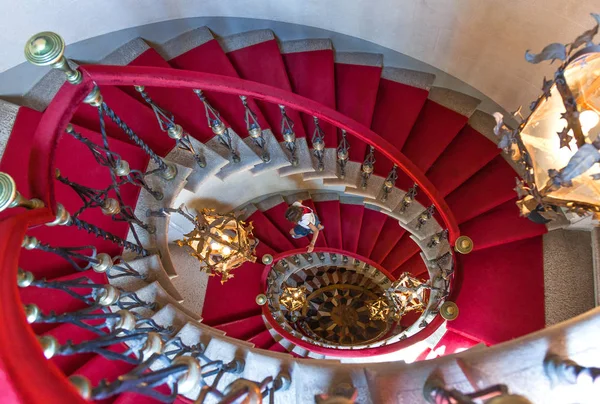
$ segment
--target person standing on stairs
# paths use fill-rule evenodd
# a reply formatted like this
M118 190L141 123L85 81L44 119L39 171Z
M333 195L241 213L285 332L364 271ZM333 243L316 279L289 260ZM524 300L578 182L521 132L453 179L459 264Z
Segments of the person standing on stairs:
M313 235L312 239L307 248L308 253L313 251L320 232L324 227L320 222L318 218L312 209L301 204L302 201L297 201L290 205L286 211L285 216L287 220L296 224L289 232L293 239L305 237L312 233Z

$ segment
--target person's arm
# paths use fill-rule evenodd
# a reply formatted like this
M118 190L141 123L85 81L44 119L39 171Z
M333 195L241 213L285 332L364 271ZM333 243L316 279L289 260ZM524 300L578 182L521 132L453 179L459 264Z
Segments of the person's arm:
M318 228L318 227L311 223L309 225L310 230L313 232L313 236L311 241L308 247L307 246L307 250L309 253L313 251L314 249L315 244L318 238L319 232L320 232Z

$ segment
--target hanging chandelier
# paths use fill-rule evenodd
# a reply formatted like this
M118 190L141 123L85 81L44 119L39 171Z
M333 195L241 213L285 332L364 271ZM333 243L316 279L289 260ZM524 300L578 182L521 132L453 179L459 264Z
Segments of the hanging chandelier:
M522 214L537 222L546 222L555 218L559 208L581 215L592 213L596 220L600 218L600 124L600 46L592 42L599 29L600 15L592 13L597 25L576 38L571 44L554 43L547 46L538 54L526 52L525 57L528 62L535 64L545 61L562 61L551 80L544 78L541 95L530 105L531 114L524 119L519 108L513 115L520 125L514 130L505 125L501 113L494 114L497 122L494 133L501 138L499 145L518 166L523 178L517 180L518 205Z
M405 272L385 291L383 296L367 304L369 311L371 320L398 321L407 313L413 311L418 311L422 312L426 308L429 298L428 290L433 288L426 283L416 278L412 277L410 273Z
M306 296L307 290L305 286L296 287L296 288L290 286L286 284L283 287L279 299L280 303L289 311L293 313L302 309L306 304Z
M243 221L238 219L233 213L225 214L219 214L213 209L203 208L198 215L193 216L183 205L177 209L167 208L160 210L158 214L177 213L185 218L194 225L194 230L184 235L183 239L174 241L178 246L187 248L189 254L200 262L200 270L212 276L220 274L222 284L234 276L230 271L240 267L244 262L256 262L255 250L258 242L253 236L252 232L253 228L252 223L247 224Z

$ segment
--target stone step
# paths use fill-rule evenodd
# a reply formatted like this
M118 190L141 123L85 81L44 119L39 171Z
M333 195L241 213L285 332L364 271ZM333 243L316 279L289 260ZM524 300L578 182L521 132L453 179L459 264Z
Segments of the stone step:
M240 161L235 163L232 159L230 150L226 147L218 136L214 137L205 144L223 158L229 161L215 176L221 180L225 180L230 176L240 172L247 171L253 168L254 166L263 162L261 158L230 128L228 128L228 132L231 139L231 145L233 150L239 155Z
M264 129L262 132L265 143L265 149L261 149L251 137L247 137L244 141L250 149L252 149L256 155L262 158L264 151L266 150L270 158L269 162L262 162L254 166L250 171L256 175L260 174L266 171L278 169L291 166L287 156L281 146L277 141L270 129Z
M164 269L161 261L159 255L151 255L146 257L137 258L127 262L132 268L142 275L146 276L146 279L142 279L131 276L125 276L117 278L109 279L110 284L121 288L128 291L136 290L141 288L152 282L157 281L166 292L179 302L182 302L183 299L177 289L173 284L169 276Z
M337 153L335 148L326 148L323 152L323 170L318 170L319 166L317 157L315 155L313 150L311 148L311 154L313 165L315 171L303 174L304 181L307 181L321 179L333 179L337 178Z
M143 301L148 302L156 302L160 308L162 308L169 304L173 306L183 313L196 321L201 321L201 315L194 313L187 309L164 290L157 281L155 281L142 288L135 291L136 295ZM133 310L144 316L152 314L150 314L148 309L139 308Z
M203 144L190 136L191 143L196 153L202 157L206 163L206 167L199 167L193 155L188 151L177 147L173 148L165 158L170 161L174 162L193 169L192 173L188 177L185 185L185 189L194 193L198 192L202 184L217 173L224 167L229 164L229 160L221 156L209 147Z
M298 161L298 165L292 165L279 169L279 174L283 177L295 174L301 174L315 171L314 170L311 153L309 149L305 138L296 138L296 156ZM288 161L291 161L291 155L284 142L280 142L281 147L288 159Z
M361 168L361 163L356 162L352 161L347 161L344 171L344 178L341 178L341 170L338 163L337 168L337 172L336 178L326 179L322 182L326 185L331 186L341 186L353 188L357 188L357 184L360 184Z

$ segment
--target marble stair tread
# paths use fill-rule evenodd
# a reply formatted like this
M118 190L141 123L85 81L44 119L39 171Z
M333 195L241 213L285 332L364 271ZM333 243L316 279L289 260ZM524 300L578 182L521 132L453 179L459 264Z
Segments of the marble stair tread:
M0 99L0 160L1 160L7 145L10 136L15 123L20 106L14 104L4 100Z
M179 310L183 313L196 321L201 321L201 316L190 311L172 297L161 287L159 283L155 281L142 288L135 291L136 295L142 300L148 302L156 302L161 308L169 304L170 304ZM143 311L147 311L147 309L139 309L140 314L144 314Z
M208 27L204 26L183 33L161 44L153 45L155 49L164 59L168 61L177 57L185 53L214 39L214 37Z
M100 60L98 63L105 65L115 65L122 66L127 65L150 48L150 45L145 40L140 37L137 37L122 45Z
M270 129L262 130L263 138L265 141L265 148L269 155L270 159L267 163L262 161L249 170L254 174L258 175L266 171L278 169L285 167L291 166L287 156L283 150L282 147L277 141ZM262 158L263 151L254 141L251 137L244 138L244 142L253 150L256 155Z
M336 178L324 179L324 184L330 186L343 186L352 188L356 188L358 183L360 183L359 179L361 174L361 163L351 161L347 161L345 168L345 174L343 180L341 177L341 170L338 163L336 174L337 172Z
M156 231L153 235L143 230L137 232L143 247L159 253L164 268L168 275L172 276L177 274L169 258L167 243L168 237L169 217L161 217L147 216L148 211L156 211L161 208L166 207L172 207L173 203L186 184L187 178L193 170L175 163L177 169L177 173L176 177L170 180L166 180L158 175L150 175L145 178L146 182L151 188L162 192L163 198L159 200L155 199L151 194L144 189L141 189L135 209L134 214L141 220L155 227ZM136 258L136 254L125 250L123 256L125 260ZM135 242L134 234L130 231L127 237L127 241ZM154 162L150 162L147 171L153 170L156 166Z
M414 219L406 225L402 224L400 225L403 227L413 235L419 239L424 241L434 234L443 230L436 219L437 212L419 229L417 228L418 222L418 217Z
M218 38L219 43L224 52L227 53L231 52L251 46L268 41L276 39L272 30L266 29L261 29L259 30L247 31L222 38Z
M237 152L240 158L239 162L233 162L231 158L231 151L223 144L217 135L205 143L209 147L220 156L229 161L216 175L217 178L224 180L233 175L239 172L248 171L256 165L262 163L262 159L257 155L253 151L231 128L228 128L229 135L231 139L231 143L233 150Z
M265 212L276 206L285 202L284 198L280 195L279 194L275 194L268 197L260 201L255 203L255 205L261 212Z
M469 117L474 113L481 101L476 98L460 92L446 88L432 86L429 91L428 98L430 100L464 116Z
M376 198L372 199L370 198L365 200L365 203L376 205L389 212L393 211L400 203L402 199L406 194L406 191L397 188L395 186L387 196L387 200L383 201L384 192L382 188Z
M200 167L192 154L188 151L176 146L169 153L165 158L168 160L189 168L193 170L188 177L185 185L185 189L196 194L204 182L213 176L229 163L228 159L224 158L207 146L195 139L190 137L191 144L198 155L202 157L206 164L206 167Z
M333 179L337 178L337 154L336 149L332 148L326 148L323 152L323 170L321 171L318 170L318 160L311 149L311 155L315 171L302 174L305 181L321 179Z
M399 220L402 225L406 225L411 222L425 210L426 208L421 204L415 200L406 208L404 212L400 211L401 207L400 203L389 215Z
M431 239L431 236L426 238L422 240L417 237L413 235L410 235L410 238L417 244L428 260L433 260L442 256L447 253L451 251L451 247L447 239L442 240L439 244L431 247L427 247Z
M339 199L339 194L331 192L312 192L311 191L310 196L314 203L315 202L336 201L340 200Z
M180 294L173 284L171 279L164 269L161 261L159 255L150 255L150 256L133 259L126 263L140 274L146 277L146 280L131 276L125 276L117 278L109 279L110 284L129 291L139 289L157 280L166 292L179 302L183 300Z
M376 175L372 175L368 180L366 189L362 189L361 184L362 176L357 177L355 187L345 187L345 193L356 196L360 196L365 198L369 198L373 199L377 197L381 191L385 178Z
M304 201L310 199L311 197L310 193L306 191L302 191L304 192L299 192L290 194L283 197L285 201L288 205L290 205L296 201Z
M168 245L170 261L178 269L178 275L172 280L172 284L176 287L183 299L182 305L187 309L194 313L202 313L207 288L209 280L209 275L205 272L199 270L197 259L188 254L188 248L183 248L174 243Z
M239 218L244 221L247 221L258 209L254 203L248 203L244 205L235 210L238 212L240 212L240 214Z
M372 404L373 402L371 398L363 364L354 365L348 364L341 366L339 360L329 359L323 359L316 361L313 359L297 359L294 371L296 379L299 383L295 387L298 394L297 397L298 402L303 403L313 402L315 395L331 393L332 386L336 386L342 383L346 383L350 384L356 388L358 395L356 402L363 404Z
M178 333L188 322L192 322L196 321L196 320L187 315L177 308L171 304L167 304L155 313L151 318L158 324L165 327L173 327L174 331L174 334Z
M357 205L364 205L364 198L362 197L356 196L352 196L343 194L339 196L340 203L344 204Z
M298 161L297 165L292 165L278 169L279 173L281 177L297 174L309 173L314 171L312 156L307 143L306 138L296 138L296 154ZM285 142L280 142L281 147L288 159L288 161L291 161L291 154L285 145Z

